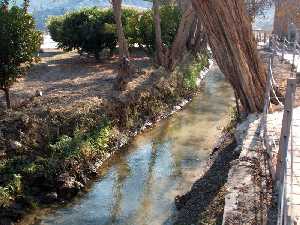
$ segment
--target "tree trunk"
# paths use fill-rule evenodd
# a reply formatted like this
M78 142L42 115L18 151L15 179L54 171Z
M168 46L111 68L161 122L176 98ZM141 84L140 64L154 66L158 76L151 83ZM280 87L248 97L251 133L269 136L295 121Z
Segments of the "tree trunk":
M26 13L28 13L28 11L30 0L24 0L23 4L23 8Z
M155 41L156 53L156 57L157 63L160 65L164 65L165 63L164 57L165 58L163 51L163 46L161 30L161 23L159 5L159 0L153 0L153 12L155 31Z
M119 67L118 74L115 85L114 84L116 90L122 91L126 89L126 86L128 82L128 78L130 75L129 55L128 44L126 39L125 36L122 23L122 12L121 10L122 0L112 0L113 11L116 24L117 28L117 33L119 49Z
M209 43L213 53L214 57L220 68L235 90L240 100L243 107L246 112L257 112L263 110L264 102L264 95L266 84L266 71L262 62L259 58L254 37L251 30L251 24L246 11L244 0L228 0L224 1L216 0L191 0L198 16L203 24L205 30L208 35Z
M8 0L3 0L1 4L1 10L4 12L8 12L8 8L9 2Z
M188 50L189 50L195 55L198 53L202 54L202 53L206 52L208 44L207 34L203 31L203 27L198 18L196 18L195 21L195 28L193 29L192 30L191 36L189 37L188 46Z
M128 46L127 41L125 37L122 23L121 16L121 8L122 0L112 0L113 11L116 24L117 28L117 33L119 49L119 59L121 63L123 59L124 58L128 58L129 56Z
M10 97L9 88L3 88L4 94L5 92L5 96L7 107L7 109L11 109L11 104Z
M184 53L186 49L188 40L189 39L192 26L195 19L195 13L193 8L191 4L184 12L178 28L177 33L174 40L172 44L171 50L169 51L168 60L168 69L173 70L173 69L177 63L177 62L181 60Z

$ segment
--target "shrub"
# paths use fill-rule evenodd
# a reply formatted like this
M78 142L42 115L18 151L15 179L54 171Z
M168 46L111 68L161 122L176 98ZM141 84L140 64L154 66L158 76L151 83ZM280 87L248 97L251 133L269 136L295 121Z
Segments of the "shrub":
M116 27L113 14L112 9L101 9L93 7L95 8L88 8L69 13L63 16L52 17L48 20L47 25L50 33L54 41L58 42L59 46L60 47L66 50L71 50L75 49L81 52L93 53L97 58L101 51L106 48L113 50L116 48L117 42ZM150 52L154 52L155 48L155 33L153 15L152 10L143 11L132 8L122 8L122 21L125 35L128 41L129 46L133 47L136 44L143 46ZM166 47L170 47L176 34L181 18L181 14L178 7L165 5L160 8L161 16L162 36L163 42Z
M111 9L101 9L94 7L92 8L87 8L77 11L65 14L64 16L60 16L52 17L47 21L47 24L50 34L54 41L58 42L58 46L68 51L76 49L81 53L86 52L94 55L98 59L100 54L103 49L107 48L112 51L116 46L117 40L115 31L114 20L113 14Z
M92 157L98 154L100 154L107 150L108 144L110 140L110 137L112 129L110 122L105 119L101 124L91 131L86 133L76 132L75 130L73 138L66 135L61 136L55 143L49 146L51 151L52 157L69 158L76 157Z
M0 186L0 207L2 206L6 207L9 206L11 201L13 200L14 196L18 195L21 192L22 188L22 184L21 180L22 178L21 176L17 174L13 174L11 181L9 182L7 186Z
M10 108L9 89L11 85L15 82L17 78L25 73L27 68L33 61L36 56L42 42L42 36L40 32L36 30L34 21L31 15L27 14L24 10L18 7L14 6L7 10L0 10L0 88L5 92L7 103L8 108Z
M200 72L203 71L204 68L208 66L209 62L208 59L209 59L207 54L203 54L201 55L197 55L195 59L188 67L186 73L185 71L184 81L183 79L185 89L190 90L195 90L197 87L197 81L199 78Z
M162 35L162 39L163 43L167 48L171 47L173 41L176 35L179 25L181 18L181 13L179 8L175 6L165 5L160 8L161 25ZM138 35L140 38L141 42L140 44L145 46L151 52L155 52L155 30L154 25L153 14L152 10L148 10L143 13L139 20Z
M63 34L63 16L52 16L54 17L50 17L47 22L47 26L52 38L55 42L59 42L63 40L64 35Z
M141 43L141 38L140 38L138 29L139 27L139 19L143 13L144 12L137 9L131 8L123 8L122 11L122 23L124 28L124 32L126 37L128 41L129 46L132 47L135 45L133 44L137 44Z

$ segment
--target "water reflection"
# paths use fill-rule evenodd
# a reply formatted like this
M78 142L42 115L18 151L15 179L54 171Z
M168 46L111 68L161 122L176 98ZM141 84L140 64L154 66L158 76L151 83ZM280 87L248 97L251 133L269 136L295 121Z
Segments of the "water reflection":
M174 209L174 197L187 191L201 173L202 162L208 158L212 146L219 132L218 128L224 121L229 106L233 104L233 92L217 68L213 68L205 81L206 83L201 93L184 109L152 130L138 136L130 147L128 152L121 154L108 166L107 171L99 181L95 183L90 192L67 207L60 209L43 219L39 224L52 224L75 225L89 224L94 225L150 225L171 224L171 216Z

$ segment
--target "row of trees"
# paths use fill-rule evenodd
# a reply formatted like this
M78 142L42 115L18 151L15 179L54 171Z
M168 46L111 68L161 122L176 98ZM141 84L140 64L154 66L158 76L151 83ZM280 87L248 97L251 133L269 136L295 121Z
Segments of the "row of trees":
M53 40L58 42L59 47L68 50L76 49L80 52L85 52L93 54L98 58L100 53L103 49L110 49L111 51L115 49L117 44L117 30L112 9L104 9L93 7L95 8L86 8L78 11L72 12L62 16L51 17L48 21L48 29ZM128 41L127 45L130 47L137 45L144 47L147 52L152 54L155 50L155 45L154 22L151 10L142 11L134 8L123 8L121 17L122 25L124 30L124 34ZM163 44L167 46L171 45L177 30L181 16L180 10L174 6L167 5L159 9L162 20L161 26L163 27L162 38Z
M247 5L247 0L228 0L224 1L192 0L182 0L184 6L182 18L171 48L168 48L163 45L161 35L161 25L159 9L160 5L159 0L153 0L153 12L155 24L156 50L156 56L158 64L165 66L167 68L172 69L180 59L184 50L187 46L187 41L192 35L193 39L203 33L208 36L208 40L214 56L220 68L233 87L243 107L246 112L255 112L263 110L264 102L264 95L267 77L265 68L259 57L255 40L252 31L252 26L251 22L257 13L263 8L268 5L268 0L253 0ZM120 15L120 5L122 0L112 0L114 11L119 11L116 15ZM119 44L122 40L125 44L126 42L123 29L121 25L118 32L119 36ZM120 60L128 55L120 53ZM197 25L193 26L196 20ZM202 35L201 40L205 39Z
M206 38L208 35L208 41L215 58L221 69L234 88L238 97L246 111L251 112L261 111L263 107L263 99L266 82L266 72L262 63L259 59L251 27L251 17L248 16L247 8L244 0L211 1L205 0L178 0L181 6L182 14L176 33L171 44L167 46L163 41L162 36L161 9L160 0L154 0L153 5L153 16L155 35L155 42L156 60L158 64L163 66L170 70L179 62L186 49L195 49L195 51L201 51L201 47L206 46ZM13 43L12 46L1 46L5 50L1 52L1 89L7 93L8 88L19 73L21 65L32 60L34 54L38 49L41 39L39 34L34 28L34 24L32 18L26 13L28 5L26 0L23 9L13 8L8 11L7 1L2 2L1 16L2 18L1 25L7 23L13 23L6 26L1 26L1 43ZM128 75L130 66L128 46L128 41L124 29L122 18L121 0L111 0L119 49L120 67L119 73L120 77ZM24 38L21 45L16 45L17 41L11 42L20 34L16 31L23 26L17 22L10 22L19 18L15 13L19 13L27 20L25 28L29 31L24 33L20 37ZM15 56L10 58L11 49L16 48L21 57L19 61L15 60ZM264 1L252 0L253 5ZM22 57L28 53L28 58ZM15 74L13 77L9 74ZM9 28L13 30L6 30ZM12 67L9 65L16 65Z

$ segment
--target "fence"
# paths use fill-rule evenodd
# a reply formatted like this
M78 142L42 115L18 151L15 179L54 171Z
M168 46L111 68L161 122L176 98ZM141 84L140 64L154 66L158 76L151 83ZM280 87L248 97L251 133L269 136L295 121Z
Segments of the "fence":
M274 58L277 52L281 52L282 59L284 59L285 52L289 46L293 46L293 68L295 65L295 58L297 54L300 56L299 45L296 43L290 43L285 40L281 44L274 36L270 36L269 41L269 46L272 51L269 59L268 66L267 80L265 96L265 102L261 125L261 130L264 146L266 150L269 168L272 179L277 188L278 194L278 214L277 225L286 225L291 224L288 217L287 196L286 189L287 191L287 184L286 180L287 176L287 160L289 145L291 149L291 165L293 165L293 157L292 152L293 148L292 141L290 141L292 129L293 109L297 82L291 72L291 77L287 81L287 89L286 89L284 105L281 104L284 109L279 147L279 151L278 151L276 168L274 168L272 160L273 159L272 152L272 147L277 144L272 139L268 133L267 120L271 98L275 98L280 103L274 90L276 83L273 76L273 64ZM293 179L291 179L291 190L293 187ZM293 168L291 168L291 177L293 177Z
M292 141L290 137L292 137L291 133L292 129L293 109L295 96L296 86L296 78L289 78L288 80L286 93L285 98L284 109L279 147L279 151L277 156L276 177L276 181L278 189L279 196L278 213L278 225L284 225L289 224L288 219L288 211L287 192L286 194L287 186L287 160L289 144L291 149L291 165L293 165L293 148ZM293 187L293 169L291 166L291 191Z

